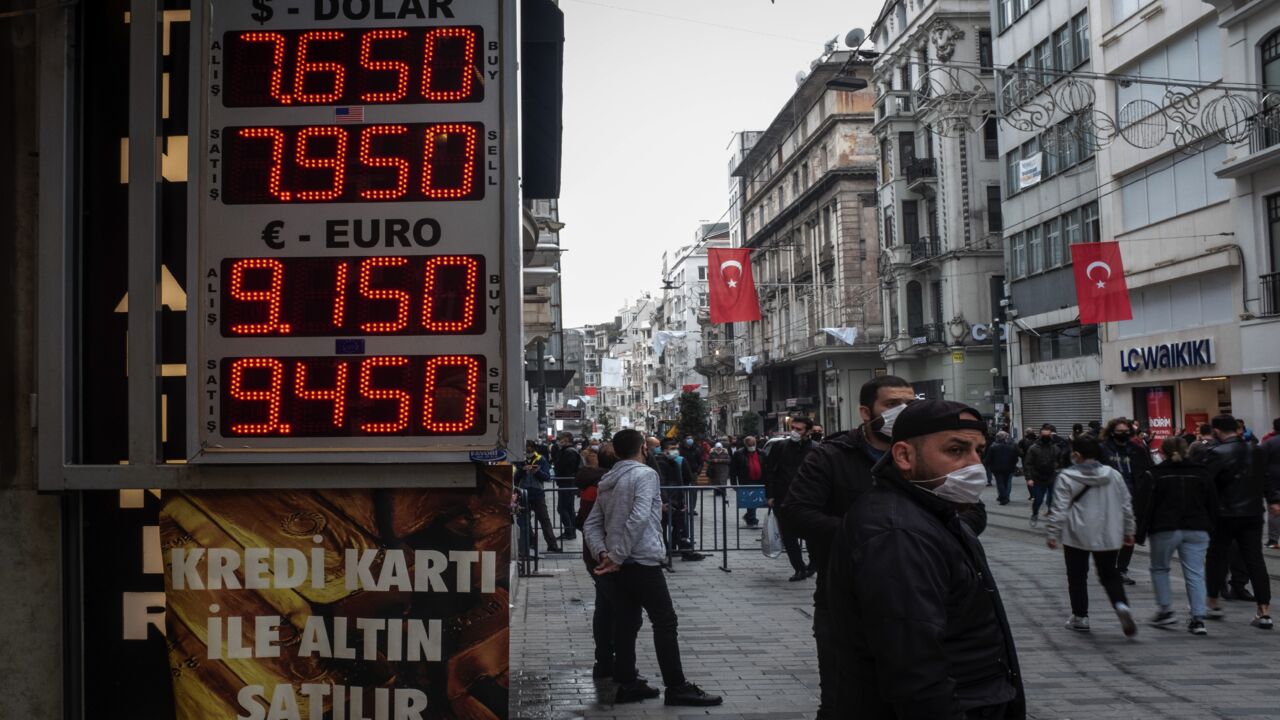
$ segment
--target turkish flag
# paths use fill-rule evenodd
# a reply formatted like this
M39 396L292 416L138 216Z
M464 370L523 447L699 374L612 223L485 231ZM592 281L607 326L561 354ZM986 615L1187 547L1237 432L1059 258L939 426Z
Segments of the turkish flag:
M710 322L716 324L744 321L755 321L761 318L758 300L751 272L750 250L745 248L713 248L709 250L708 267Z
M1077 243L1071 247L1074 275L1081 324L1098 324L1107 322L1131 320L1133 316L1123 269L1119 242Z

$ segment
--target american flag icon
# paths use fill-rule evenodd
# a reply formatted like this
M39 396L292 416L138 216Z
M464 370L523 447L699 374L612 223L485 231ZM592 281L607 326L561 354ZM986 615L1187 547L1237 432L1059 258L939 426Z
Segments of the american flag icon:
M349 107L339 107L335 108L335 123L364 123L364 106L351 106Z

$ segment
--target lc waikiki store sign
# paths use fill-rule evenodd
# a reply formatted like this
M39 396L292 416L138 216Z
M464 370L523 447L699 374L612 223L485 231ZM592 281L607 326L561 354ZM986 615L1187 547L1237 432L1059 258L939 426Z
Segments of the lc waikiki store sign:
M1212 339L1203 339L1139 347L1121 348L1120 353L1120 370L1125 373L1207 366L1212 366L1215 362Z

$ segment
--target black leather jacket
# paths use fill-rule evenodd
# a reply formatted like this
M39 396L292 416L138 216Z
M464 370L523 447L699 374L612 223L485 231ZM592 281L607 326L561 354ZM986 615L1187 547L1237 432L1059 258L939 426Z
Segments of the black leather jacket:
M1219 517L1254 517L1263 514L1266 491L1261 465L1257 460L1255 447L1234 436L1220 443L1205 454L1204 460L1217 491Z
M981 717L1021 720L1027 715L1016 651L1006 614L980 542L955 505L904 481L890 462L876 464L873 484L850 508L831 548L828 601L833 609L832 626L840 659L839 716L907 720L962 720L970 710L1004 705L1002 712Z

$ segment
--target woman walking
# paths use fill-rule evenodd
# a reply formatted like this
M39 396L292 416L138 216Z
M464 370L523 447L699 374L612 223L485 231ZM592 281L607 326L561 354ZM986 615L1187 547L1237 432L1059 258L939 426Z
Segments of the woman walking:
M1205 559L1217 512L1216 490L1204 465L1189 461L1189 445L1183 437L1174 436L1164 439L1161 448L1164 461L1141 476L1138 481L1135 502L1137 521L1136 541L1141 545L1148 536L1151 542L1150 571L1158 608L1150 623L1157 626L1167 626L1178 622L1172 607L1170 564L1175 549L1181 563L1191 615L1187 627L1192 634L1205 635L1206 600Z
M1099 579L1120 621L1125 635L1132 637L1137 630L1116 563L1120 548L1133 545L1136 526L1129 490L1119 472L1101 463L1102 451L1098 439L1086 434L1071 442L1071 466L1060 471L1055 482L1047 528L1047 546L1053 550L1062 544L1065 558L1072 615L1065 626L1070 630L1089 632L1087 577L1089 559L1092 555Z

